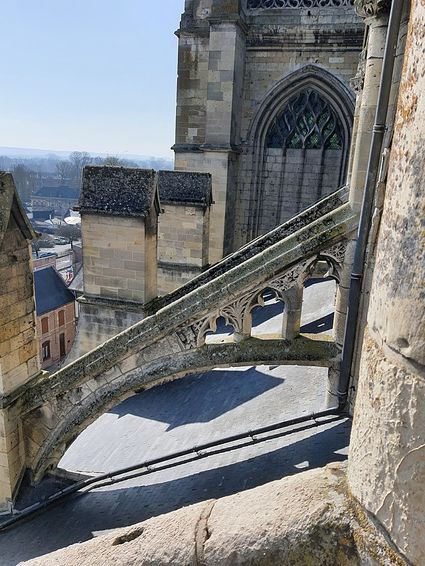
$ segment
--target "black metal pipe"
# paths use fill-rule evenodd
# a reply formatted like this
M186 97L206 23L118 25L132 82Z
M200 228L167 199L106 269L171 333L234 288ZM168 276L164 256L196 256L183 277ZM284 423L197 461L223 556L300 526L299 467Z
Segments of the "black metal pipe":
M314 421L317 426L322 423L317 423L316 419L334 416L339 418L343 416L338 408L334 407L320 412L298 417L249 431L233 435L214 441L209 442L192 448L179 451L160 457L84 480L57 492L44 500L35 504L0 524L0 532L4 531L36 514L84 489L94 489L103 485L110 485L136 477L175 467L223 452L239 449L254 442L262 442L270 439L253 439L254 436L274 431L310 421ZM248 444L233 446L211 452L203 453L203 451L245 439L252 439ZM169 463L159 468L151 469L153 466L192 455L190 459ZM138 473L118 479L113 479L132 472Z
M340 410L344 410L347 400L357 334L358 319L367 247L372 219L373 206L384 135L387 129L386 121L391 90L395 58L403 6L403 0L394 0L391 5L391 9L386 39L378 98L365 182L361 212L349 290L348 307L345 329L341 367L338 389L338 401Z

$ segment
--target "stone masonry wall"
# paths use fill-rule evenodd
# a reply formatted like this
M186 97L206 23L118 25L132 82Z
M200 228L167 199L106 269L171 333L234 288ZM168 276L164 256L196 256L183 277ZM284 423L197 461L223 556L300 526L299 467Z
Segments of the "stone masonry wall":
M201 206L186 206L177 204L162 204L163 213L159 219L158 242L158 294L163 295L173 291L178 287L187 282L199 273L208 263L209 208L204 210Z
M259 233L264 234L295 215L323 197L332 193L339 186L341 169L342 151L336 150L307 149L303 151L295 149L287 149L285 155L282 149L269 148L266 152L264 160L265 168L260 197L263 202L260 210Z
M400 550L413 565L425 564L425 544L423 535L425 523L425 260L424 208L425 164L425 61L423 55L425 36L425 4L414 0L412 6L389 170L384 207L376 251L376 265L374 273L361 361L349 460L349 482L353 494L384 527Z
M179 33L179 76L178 80L175 169L208 172L212 174L214 204L211 211L210 262L218 261L221 257L293 215L340 185L347 160L346 154L337 173L325 161L312 167L305 180L307 189L301 198L282 179L269 185L267 176L276 177L277 169L282 163L265 164L265 179L255 177L259 161L263 163L258 144L264 142L252 136L258 113L271 91L292 74L309 65L325 70L342 84L351 105L354 99L350 91L350 79L355 76L362 46L363 25L351 5L308 9L270 9L246 10L241 2L215 0L194 0L186 3ZM325 169L324 187L318 187L317 179ZM345 154L350 141L348 134L345 141Z
M125 300L142 303L154 297L147 296L145 284L145 274L148 268L154 272L156 268L156 260L153 265L147 265L145 242L145 227L143 218L127 218L105 215L83 214L82 230L83 244L84 286L84 293L88 295L119 300Z
M285 179L279 179L280 198L278 190L271 196L262 192L264 177L258 173L258 168L264 168L264 176L273 175L277 165L259 162L263 140L256 137L255 131L261 124L256 125L257 114L266 98L281 81L287 79L294 73L309 65L326 70L350 91L350 80L356 73L362 41L362 25L353 8L343 6L336 8L262 10L249 17L243 97L239 164L237 186L237 207L233 248L238 247L257 235L284 221L329 192L327 185L333 185L332 190L336 190L342 183L340 170L334 174L333 165L328 169L325 164L313 163L305 171L312 177L304 180L310 191L304 191L304 197L301 202L292 184L300 184L298 171L292 171L292 183L287 183ZM298 163L306 159L301 151L291 150L295 155L291 159ZM265 225L265 218L269 218L269 208L274 210L274 224ZM328 171L328 177L321 188L318 184L322 171ZM252 202L254 198L258 200L257 211ZM345 152L348 148L349 140L345 140ZM282 198L287 200L286 205L282 206ZM280 109L278 105L274 111L277 115ZM261 219L253 218L254 214L259 214ZM254 227L259 220L258 228Z
M130 311L127 304L123 303L105 302L101 302L91 301L87 298L81 300L80 307L79 317L76 337L70 355L66 358L68 363L77 359L106 341L143 319L142 305L139 310Z
M39 372L35 323L32 275L29 246L11 213L3 241L0 245L0 394L9 394ZM5 508L6 502L11 500L15 489L20 480L25 462L25 453L20 428L19 416L13 407L6 410L0 410L0 511Z
M0 393L7 394L21 385L28 379L28 375L32 375L38 372L37 348L35 340L35 326L32 272L30 268L30 254L28 245L12 215L0 250L0 351L1 355L0 376Z

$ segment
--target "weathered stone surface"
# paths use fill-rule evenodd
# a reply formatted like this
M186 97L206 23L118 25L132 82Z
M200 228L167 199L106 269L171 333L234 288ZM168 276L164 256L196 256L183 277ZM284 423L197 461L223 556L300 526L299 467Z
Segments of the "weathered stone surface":
M368 324L363 343L349 460L349 483L354 496L381 522L397 546L414 565L425 564L425 544L423 534L425 527L425 307L425 253L424 210L425 150L424 140L425 122L425 61L423 55L423 47L425 36L425 4L416 0L412 5L394 137L392 144L385 200L376 250L376 259L367 320Z
M167 566L173 563L180 566L199 565L203 566L250 564L258 566L278 565L297 566L315 565L328 566L348 566L371 565L392 566L405 564L389 546L350 499L346 491L344 467L339 464L333 464L323 469L313 470L215 501L208 501L154 518L129 528L123 529L83 544L79 544L24 563L29 566L52 566L65 564L69 566L103 566L107 564Z
M159 196L162 203L175 203L195 205L203 207L208 207L211 203L212 199L211 182L211 175L207 173L188 172L180 171L159 171L158 176Z
M83 173L83 180L79 205L82 212L90 212L129 216L146 216L155 204L155 199L158 199L156 173L152 170L106 166L85 166Z
M251 309L257 305L262 291L271 286L284 301L291 303L289 292L294 287L302 287L304 281L311 273L318 261L328 260L337 277L344 257L347 233L353 230L357 219L347 204L343 204L331 212L316 217L317 209L313 209L310 223L307 216L287 227L287 236L268 246L262 241L263 250L253 256L250 248L246 260L210 279L182 297L114 337L53 375L47 375L36 380L28 387L0 400L6 406L18 399L20 410L25 413L24 426L35 440L28 449L27 463L37 481L49 469L55 466L69 443L98 416L120 401L142 389L195 372L214 368L260 363L290 363L333 366L338 352L332 341L325 344L300 338L293 340L299 332L299 316L300 304L291 304L288 313L295 313L284 329L285 333L280 343L269 340L247 340L238 345L238 340L251 336ZM204 346L206 332L214 329L216 320L222 315L234 328L235 333L231 343ZM93 391L93 380L99 379L98 388ZM106 372L113 377L105 382L103 378ZM126 366L134 368L124 372L120 369ZM90 389L83 386L88 382L92 383ZM46 414L55 416L46 420Z
M181 566L196 564L196 552L195 537L202 512L208 506L208 502L202 503L176 511L171 522L163 519L168 515L156 517L145 522L126 529L121 529L101 539L95 539L85 544L80 544L70 547L70 554L64 554L64 551L59 551L49 556L44 556L26 563L35 566L62 565L77 565L104 566L108 564L116 564L122 566L129 566L148 565L155 566L175 564Z
M349 467L349 481L354 494L368 510L372 512L390 533L399 548L417 565L425 563L425 550L422 537L417 536L425 527L425 435L425 379L386 359L381 349L371 337L367 336L364 341L358 393L356 397L355 416L350 446Z
M425 215L424 195L425 175L425 107L425 65L421 49L415 47L424 44L425 10L420 8L418 4L410 23L409 35L407 41L407 57L402 79L393 146L391 154L385 201L385 208L381 223L380 242L376 262L378 267L375 271L372 289L373 298L368 318L370 326L381 338L390 349L400 354L410 362L425 366L425 277L424 273L425 253L424 219Z
M21 206L11 175L0 171L0 395L8 395L21 388L35 375L39 372L38 347L36 332L33 291L33 280L29 242L35 235ZM20 427L19 410L13 406L0 411L0 511L7 507L21 478L25 463L24 450L24 438Z

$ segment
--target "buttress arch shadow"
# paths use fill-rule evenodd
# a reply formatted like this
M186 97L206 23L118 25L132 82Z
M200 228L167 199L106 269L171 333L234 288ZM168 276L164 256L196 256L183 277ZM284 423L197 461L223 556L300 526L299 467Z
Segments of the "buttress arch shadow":
M171 380L180 379L192 374L207 371L218 367L222 368L264 364L295 365L314 365L322 367L330 367L333 354L319 346L314 355L318 357L305 359L304 348L291 349L290 343L280 340L254 340L242 343L207 345L175 354L171 352L159 358L143 364L129 371L113 382L104 384L76 404L55 422L46 427L46 421L42 419L41 411L45 411L48 419L55 406L47 403L44 408L37 409L23 416L23 425L29 437L38 437L43 440L28 462L33 483L38 483L47 472L54 470L67 449L78 436L83 431L101 415L131 396ZM307 340L305 347L317 346L317 342Z

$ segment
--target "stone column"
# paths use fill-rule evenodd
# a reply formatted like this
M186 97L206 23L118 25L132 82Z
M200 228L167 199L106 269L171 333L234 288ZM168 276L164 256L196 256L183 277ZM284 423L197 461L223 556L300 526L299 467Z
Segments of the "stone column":
M245 57L245 29L238 0L218 0L212 3L210 13L207 19L209 24L208 67L206 78L206 106L199 111L205 115L205 132L199 126L196 139L189 136L191 130L183 131L181 124L177 130L178 135L174 148L176 152L175 169L180 170L190 170L212 173L213 203L211 210L209 246L209 264L219 260L231 249L234 224L233 220L236 179L236 166L239 142ZM204 74L199 71L199 85L203 86ZM204 135L203 143L192 145ZM183 121L178 116L178 125ZM226 226L230 234L225 234ZM196 58L200 59L201 55L197 53ZM186 116L189 120L189 110ZM182 84L180 80L179 90Z
M350 201L353 207L360 211L362 201L372 133L377 103L388 22L389 2L378 0L371 1L367 0L357 0L355 3L358 14L365 18L365 23L368 27L368 42L365 57L363 87L359 112L355 143L352 166L350 177Z
M383 526L395 544L411 563L419 565L425 563L425 540L423 535L425 522L425 259L424 207L425 151L424 137L425 127L425 62L423 55L425 20L425 5L416 0L412 6L404 67L398 104L396 125L390 160L385 202L376 251L376 261L360 367L359 381L350 449L348 476L352 493L360 502Z
M291 340L299 335L300 331L303 297L303 287L294 287L285 292L285 303L283 315L282 333L282 337L287 340Z
M357 93L356 112L347 181L350 189L350 203L356 211L360 212L364 188L374 121L375 117L388 22L389 2L381 0L356 0L355 4L358 14L363 17L368 28L368 36L367 45L362 54L357 74L353 81ZM344 338L345 323L347 315L351 270L357 235L353 233L347 249L345 260L337 293L334 332L336 342L342 346Z
M215 164L216 176L214 170L210 170L213 176L213 204L211 212L210 233L210 263L220 260L230 249L234 226L235 190L236 183L235 164L237 157L235 150L239 142L245 58L245 31L238 0L218 0L212 4L210 23L209 59L208 74L206 117L206 131L204 149L206 153L205 157ZM229 234L225 234L225 227L229 227Z

